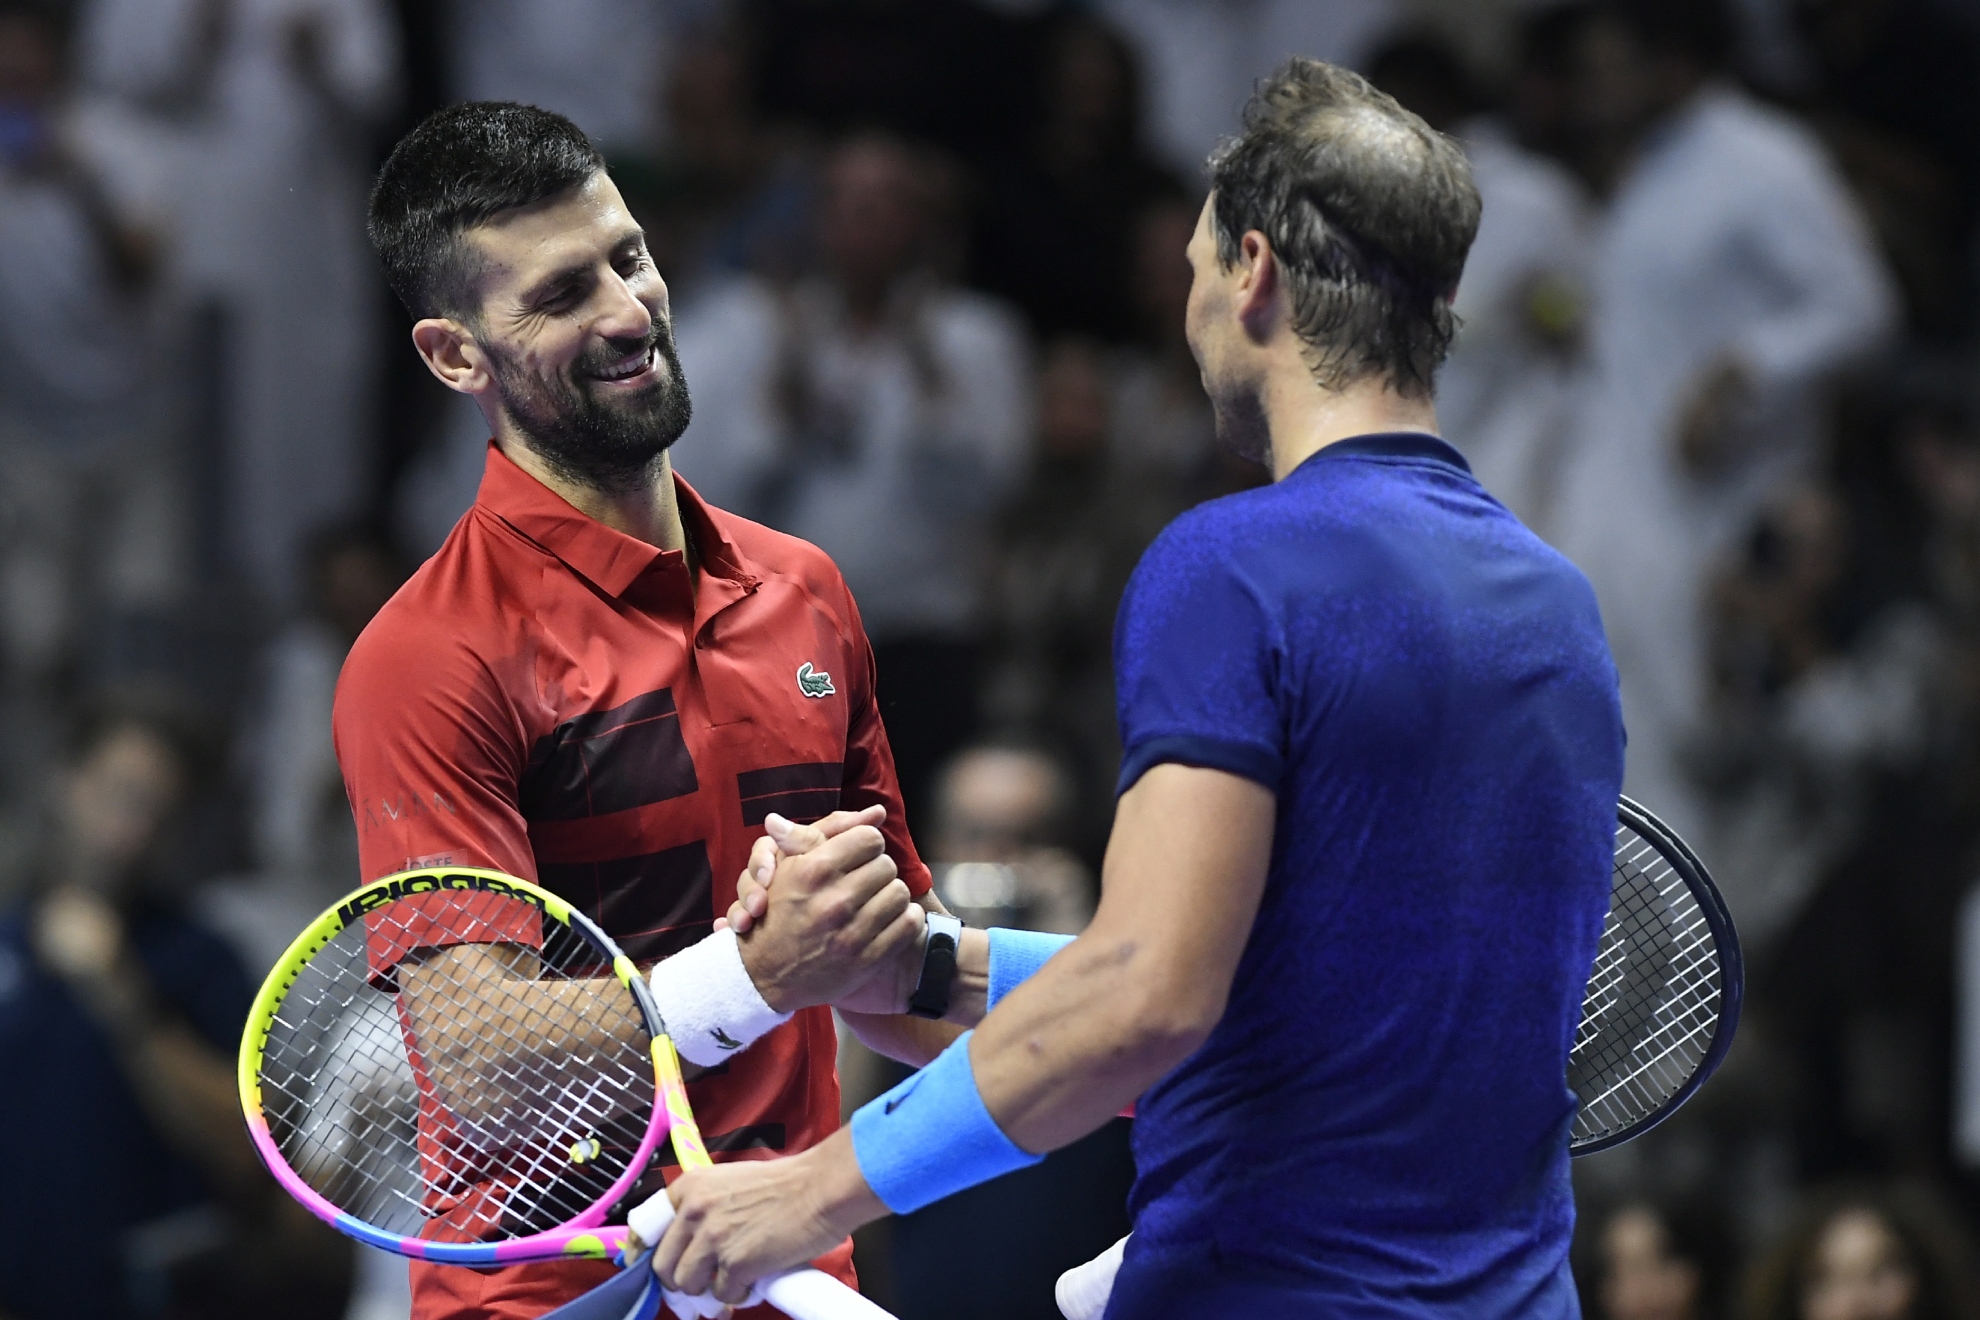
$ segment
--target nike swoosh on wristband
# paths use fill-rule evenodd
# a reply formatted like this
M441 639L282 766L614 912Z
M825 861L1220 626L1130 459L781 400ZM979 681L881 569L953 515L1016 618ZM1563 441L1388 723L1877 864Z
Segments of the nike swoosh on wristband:
M883 1113L890 1115L918 1089L918 1085L900 1096L888 1100L883 1107Z

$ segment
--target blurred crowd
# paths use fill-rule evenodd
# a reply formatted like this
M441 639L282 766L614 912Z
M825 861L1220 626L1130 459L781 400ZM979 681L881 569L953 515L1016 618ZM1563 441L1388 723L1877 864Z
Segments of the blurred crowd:
M1980 13L1972 0L181 0L177 0L0 0L0 1128L0 1317L404 1316L403 1273L317 1229L258 1175L238 1127L229 1062L251 987L305 919L356 881L355 839L328 732L332 689L351 640L474 499L487 437L477 411L424 375L362 234L367 180L399 132L452 99L517 99L566 112L601 144L666 276L695 416L675 463L711 501L820 544L843 567L870 632L911 823L950 903L972 920L1075 932L1092 913L1117 764L1110 659L1113 608L1142 548L1177 512L1265 479L1219 446L1182 329L1203 165L1255 79L1293 52L1351 65L1466 147L1486 208L1456 304L1464 325L1438 392L1442 426L1488 488L1592 577L1624 681L1630 791L1690 839L1721 881L1747 947L1748 1018L1726 1069L1683 1114L1640 1142L1579 1162L1583 1304L1606 1320L1935 1320L1970 1317L1980 1169ZM861 1273L904 1317L1051 1316L1051 1278L1125 1231L1126 1139L1120 1123L1029 1171L861 1237ZM848 1104L888 1084L889 1066L847 1044Z

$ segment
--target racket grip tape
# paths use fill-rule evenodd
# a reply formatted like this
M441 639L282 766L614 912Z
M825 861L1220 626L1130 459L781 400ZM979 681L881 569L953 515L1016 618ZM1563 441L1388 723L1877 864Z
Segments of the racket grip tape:
M1114 1280L1122 1264L1128 1238L1124 1236L1099 1256L1062 1274L1055 1285L1055 1299L1062 1315L1069 1320L1101 1320L1111 1296Z
M813 1268L802 1268L758 1282L752 1297L767 1301L793 1320L896 1320L892 1315L834 1277ZM629 1213L626 1226L648 1247L656 1245L676 1216L669 1196L662 1190ZM648 1257L643 1254L632 1268L646 1269Z
M795 1320L895 1320L894 1316L835 1278L815 1269L802 1269L773 1278L762 1290L766 1301Z

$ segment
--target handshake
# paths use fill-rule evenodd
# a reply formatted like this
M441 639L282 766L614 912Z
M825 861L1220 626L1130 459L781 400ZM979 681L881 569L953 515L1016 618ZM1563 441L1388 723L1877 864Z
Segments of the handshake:
M686 1063L701 1068L716 1067L803 1008L824 1004L867 1019L904 1014L921 978L929 910L914 898L885 849L882 806L839 812L807 826L771 814L739 880L737 898L708 939L654 966L652 984L657 1007ZM947 1039L897 1040L885 1052L931 1056Z
M868 1014L902 1014L919 978L927 917L883 847L884 808L876 805L859 812L839 811L811 825L798 825L774 814L766 819L766 836L758 840L738 884L738 898L715 927L735 932L743 964L766 1004L781 1014L819 1003Z

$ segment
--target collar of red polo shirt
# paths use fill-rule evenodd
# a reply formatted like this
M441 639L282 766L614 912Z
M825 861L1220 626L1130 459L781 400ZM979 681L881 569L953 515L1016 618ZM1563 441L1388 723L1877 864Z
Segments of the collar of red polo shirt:
M616 530L582 512L515 463L491 440L476 505L549 553L606 595L619 599L656 564L685 571L685 553L663 549ZM672 475L680 517L700 556L705 590L696 591L696 615L713 612L755 589L763 577L741 549L721 531L705 502L677 472Z

